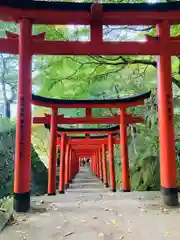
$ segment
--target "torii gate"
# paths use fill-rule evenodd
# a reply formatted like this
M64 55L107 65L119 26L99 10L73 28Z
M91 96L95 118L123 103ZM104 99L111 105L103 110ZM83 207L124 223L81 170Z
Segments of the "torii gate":
M87 149L93 151L98 152L98 156L95 157L99 160L97 160L96 164L100 165L97 167L100 171L93 169L94 173L95 171L97 175L103 181L105 186L108 187L107 171L106 156L106 150L108 146L109 154L110 179L111 184L111 188L114 193L116 191L115 174L114 165L113 144L120 144L120 140L113 137L113 135L119 133L115 131L113 134L113 129L117 129L117 127L112 128L96 129L78 129L67 129L57 128L59 136L58 139L57 144L60 148L60 151L62 154L64 146L64 140L62 143L62 140L65 134L70 133L80 133L84 132L84 133L89 135L91 133L103 133L108 132L108 135L87 136L83 137L69 137L67 141L67 151L69 151L68 146L72 149L77 149L81 152L82 156L86 155L87 151ZM66 162L66 167L68 164L67 160L68 156L66 156L66 160L64 159L62 155L60 156L62 156L60 160L60 179L64 178L64 171L61 169L64 168L64 162ZM123 185L127 184L125 189L123 190L125 191L129 191L130 183L129 185L129 169L122 169L128 172L128 181ZM64 192L64 189L60 182L60 186L59 190L61 193ZM53 191L54 192L55 190L55 186L54 184ZM66 175L68 170L65 171ZM65 184L69 184L66 181ZM51 181L53 182L54 177ZM48 184L51 186L51 183ZM58 131L61 130L61 132ZM96 161L96 159L93 160ZM95 169L95 164L94 167ZM54 173L55 175L55 170Z
M18 104L17 115L15 164L14 207L15 211L27 211L30 206L30 183L31 149L30 141L31 137L31 71L31 67L32 55L111 55L148 55L159 56L158 65L158 101L159 123L160 149L160 164L161 186L164 203L168 205L178 205L178 198L176 180L176 163L173 116L172 89L171 56L176 56L180 55L180 37L170 37L170 25L176 24L180 24L180 2L148 4L144 3L134 4L101 4L79 3L53 2L10 0L0 0L0 20L5 21L12 21L20 24L20 35L8 34L6 39L0 37L0 53L19 54ZM87 42L51 41L44 40L45 34L36 36L32 36L32 24L44 24L63 25L70 24L79 25L90 25L91 33L91 40ZM150 25L157 26L158 32L156 37L147 37L145 42L103 42L103 25Z
M73 170L71 164L71 151L74 151L77 157L79 158L88 157L91 159L90 163L90 167L93 173L96 174L97 178L98 176L103 183L104 181L104 185L106 188L109 187L108 181L106 155L106 144L96 143L94 146L94 142L95 141L91 142L90 148L85 148L88 146L90 146L85 143L83 146L83 139L81 138L81 144L80 146L78 142L78 149L75 141L71 143L73 145L67 144L66 150L65 165L65 188L68 188L69 184L72 180L72 177L68 178L68 174L69 170L71 173ZM100 151L102 149L102 157L100 152ZM110 177L111 181L113 178L111 175ZM98 156L97 154L97 150L99 154ZM104 150L104 154L103 156L103 152ZM102 138L97 138L100 139Z
M109 158L110 178L111 188L114 193L116 190L115 172L114 167L114 161L113 148L112 144L120 144L120 141L114 137L112 136L117 134L116 131L113 135L113 133L109 131L108 135L100 135L84 137L69 137L68 143L70 143L66 146L70 145L74 146L78 145L80 149L79 150L79 156L86 157L84 156L90 157L91 155L91 161L92 159L90 166L92 170L96 175L98 177L103 181L106 188L109 187L108 180L107 164L106 157L106 149L110 150L112 154L109 154ZM86 146L90 146L94 149L89 149L88 152ZM80 129L79 128L80 132L85 131L85 129ZM92 134L92 129L89 129L89 133L91 132ZM66 166L68 165L67 158L66 159ZM67 186L69 185L66 180L65 183ZM127 185L126 189L129 189L127 188L131 185ZM60 140L61 139L58 139L58 144ZM82 146L84 148L81 150ZM102 130L103 131L106 129ZM70 164L70 159L69 162Z
M100 149L102 145L106 146L108 143L106 139L102 139L102 137L97 138L93 139L85 138L79 138L67 139L66 135L62 134L60 138L58 138L57 144L60 149L61 154L60 163L60 170L59 193L64 193L65 187L69 186L68 185L67 176L68 168L69 150L72 151L76 150L77 153L77 151L81 152L83 156L88 152L91 150L91 153L98 152L99 155L97 156L98 160L98 168L102 170L98 172L96 168L97 177L98 176L102 180L103 180L102 167L100 159ZM110 179L112 191L116 192L115 176L114 165L114 161L113 152L109 157L110 175ZM49 179L48 190L49 188L49 195L54 195L56 191L55 180L55 170L53 176L53 172L49 172L49 176L51 173L51 179ZM113 144L121 142L115 139L111 142L112 146L108 145L108 149L113 148ZM104 178L105 184L107 187L107 177L106 177ZM104 170L107 171L107 165L104 163ZM107 176L107 172L103 174ZM78 172L77 165L76 167L77 170L76 173ZM112 133L108 135L112 136ZM105 161L105 155L104 157L104 161ZM105 148L104 146L104 150L105 152ZM104 135L103 138L105 138Z
M128 158L127 135L127 125L129 124L143 122L143 118L131 115L126 113L126 109L132 106L136 106L144 104L144 100L150 97L151 92L148 92L143 94L131 97L119 99L97 100L70 100L56 99L32 95L32 102L34 105L47 107L52 108L52 116L48 115L44 117L34 117L33 122L40 124L47 124L51 123L50 149L49 174L49 183L51 182L53 184L48 184L49 188L48 192L51 194L55 194L56 190L55 187L56 165L56 153L55 149L56 145L56 136L57 124L67 124L71 121L71 124L79 123L79 121L85 123L96 124L97 122L103 124L112 123L118 123L121 125L120 132L121 143L121 147L122 177L122 191L130 191L129 170ZM97 134L98 133L104 133L109 132L108 140L109 142L109 153L110 171L112 190L116 192L115 179L115 172L113 158L114 158L113 151L113 146L112 137L110 133L119 129L115 128L97 129L66 129L58 128L62 135L61 142L61 158L59 192L64 194L64 174L65 138L65 133L75 133L75 132L88 134L93 132ZM86 108L86 116L82 118L65 118L61 115L58 116L58 108ZM118 116L104 117L98 118L92 115L92 108L120 108L120 115Z

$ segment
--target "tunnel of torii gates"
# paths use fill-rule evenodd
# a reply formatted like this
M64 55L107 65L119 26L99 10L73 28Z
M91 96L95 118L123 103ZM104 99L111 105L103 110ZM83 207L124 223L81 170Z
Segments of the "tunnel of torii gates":
M141 123L144 121L142 117L136 116L132 116L132 114L126 112L127 107L133 107L144 104L144 100L150 97L151 91L143 94L131 97L118 99L98 100L66 100L43 97L35 95L32 95L32 104L38 106L49 107L53 110L51 115L45 114L45 117L33 117L33 124L44 124L46 128L50 129L50 147L48 175L48 195L56 195L56 175L57 171L56 168L57 164L56 149L56 145L60 150L60 160L59 183L59 193L63 193L72 179L79 170L79 159L82 157L90 157L91 161L91 169L100 179L104 181L105 186L108 187L107 171L109 168L110 178L110 183L112 191L116 191L114 159L114 155L113 144L121 144L122 179L122 191L126 192L130 191L130 185L128 161L127 130L127 125L135 123ZM58 108L85 108L85 117L78 117L74 118L70 117L64 117L64 115L58 115ZM92 111L93 108L120 108L120 115L115 116L97 117L93 116ZM116 124L115 126L107 128L66 128L58 127L58 124ZM68 134L85 134L85 137L76 137L68 136ZM109 167L107 169L106 157L106 149L108 149ZM113 136L120 132L120 140ZM96 134L95 136L91 136L90 134Z
M178 205L178 197L176 173L176 162L175 145L173 113L171 56L180 56L180 36L171 36L170 31L170 25L180 24L180 2L147 4L148 3L124 4L72 3L62 2L33 1L11 0L0 0L0 20L3 21L15 22L20 25L20 30L19 34L6 32L6 38L0 38L0 52L7 54L19 54L19 60L18 102L17 112L16 131L16 140L14 186L14 209L17 211L27 211L30 206L30 177L31 155L31 117L32 83L31 79L32 69L32 56L35 55L104 55L114 56L133 55L147 55L158 56L158 62L157 66L158 76L157 92L158 102L159 126L160 152L160 174L162 195L165 203L168 205ZM85 42L73 41L53 41L45 39L45 32L34 36L32 33L32 27L36 24L61 25L90 25L90 40ZM132 41L124 42L112 42L104 41L103 36L103 25L131 25L154 26L158 29L155 37L147 36L145 42L138 42ZM112 107L119 105L114 102ZM61 104L57 107L61 108L63 104Z

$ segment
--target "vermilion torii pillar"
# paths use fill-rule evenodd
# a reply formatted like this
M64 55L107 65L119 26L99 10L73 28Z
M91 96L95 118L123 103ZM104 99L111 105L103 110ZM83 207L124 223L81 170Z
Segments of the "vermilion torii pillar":
M65 162L65 188L67 189L69 186L69 175L70 161L70 146L68 143L66 146Z
M96 159L97 173L97 177L100 178L100 164L99 157L98 150L96 150Z
M69 155L69 177L68 182L71 183L72 183L72 150L70 146L70 148L69 152L70 150Z
M72 180L76 174L77 170L76 159L74 151L72 151Z
M74 151L73 150L73 155L74 159L73 160L74 164L73 171L74 169L73 174L73 179L79 170L79 160L78 160L76 155Z
M104 144L102 144L102 158L103 172L103 179L105 187L109 187L108 180L107 168L106 153L106 145Z
M31 82L31 63L32 61L31 48L32 26L31 21L23 18L20 22L19 48L19 70L18 93L18 103L16 125L16 147L15 156L14 179L14 210L18 212L25 212L29 210L30 206L30 185L31 163L31 96L32 98L31 87L32 83Z
M96 172L95 159L95 154L93 154L92 161L92 169L94 174L97 174L94 172Z
M100 147L98 150L99 167L100 175L100 180L103 181L103 174L102 161L102 152Z
M57 115L58 111L57 108L53 108L52 111L51 123L50 136L50 149L49 160L48 177L48 195L56 195L56 162L57 164L56 158L56 154L57 136L56 130L57 126Z
M113 192L116 192L116 184L115 173L114 158L114 149L113 145L112 134L108 134L108 153L109 163L110 179L111 188Z
M171 59L171 49L170 30L170 26L168 20L162 20L158 25L158 32L160 40L161 47L161 51L158 63L159 74L158 83L158 103L159 125L160 152L160 170L161 188L165 204L172 206L178 205L178 193L177 189L176 168L175 138L174 129L173 109L172 82Z
M62 134L61 137L60 153L60 164L59 179L59 193L62 194L66 191L64 191L65 187L65 158L66 142L66 138L65 134Z
M122 175L122 189L120 189L124 192L128 192L130 191L130 187L129 170L128 153L128 146L127 135L127 131L126 116L125 114L126 108L121 107L123 108L121 108L120 127L120 139L121 145L120 143L121 153L121 157Z

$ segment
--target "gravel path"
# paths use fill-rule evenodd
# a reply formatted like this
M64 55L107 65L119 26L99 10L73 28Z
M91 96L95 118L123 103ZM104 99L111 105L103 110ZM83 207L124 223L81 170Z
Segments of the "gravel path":
M16 215L14 224L6 228L0 235L0 240L7 240L11 239L16 240L26 239L31 240L59 240L63 239L72 240L130 240L159 240L163 239L180 240L180 212L179 208L168 208L163 206L158 192L152 192L112 193L107 189L91 174L87 168L82 168L67 193L63 195L58 195L50 197L46 196L32 198L32 210L29 214L23 215Z

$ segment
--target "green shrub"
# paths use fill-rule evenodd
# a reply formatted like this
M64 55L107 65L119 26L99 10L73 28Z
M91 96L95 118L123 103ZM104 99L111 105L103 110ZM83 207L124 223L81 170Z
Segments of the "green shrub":
M0 118L0 198L4 197L5 196L12 195L13 189L13 177L14 165L15 143L15 125L10 121L4 118ZM47 192L47 169L32 146L31 157L32 161L31 162L31 194L34 195L39 195L43 194Z

